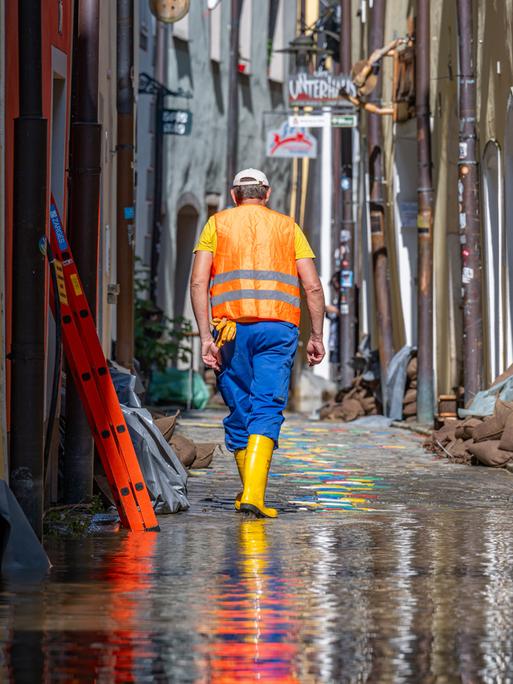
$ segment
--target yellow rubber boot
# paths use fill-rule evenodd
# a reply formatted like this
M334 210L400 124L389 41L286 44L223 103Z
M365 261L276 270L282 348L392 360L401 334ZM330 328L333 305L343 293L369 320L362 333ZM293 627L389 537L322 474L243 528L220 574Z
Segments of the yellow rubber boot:
M234 456L242 485L244 486L244 470L246 453L247 449L239 449L234 452ZM240 509L240 502L242 495L242 491L237 494L234 505L237 511Z
M274 446L274 440L261 435L250 435L246 452L244 472L244 487L240 503L240 512L251 513L260 518L264 517L275 518L278 514L276 509L266 507L264 501L267 482Z

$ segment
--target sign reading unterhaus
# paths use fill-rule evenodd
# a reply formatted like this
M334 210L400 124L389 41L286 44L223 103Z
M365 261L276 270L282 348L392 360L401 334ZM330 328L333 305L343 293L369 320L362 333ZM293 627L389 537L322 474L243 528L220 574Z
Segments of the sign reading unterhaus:
M289 79L289 106L310 106L335 105L345 101L341 93L345 93L352 96L356 95L356 89L350 77L342 74L336 75L326 71L322 71L312 74L304 73L300 73L294 76Z

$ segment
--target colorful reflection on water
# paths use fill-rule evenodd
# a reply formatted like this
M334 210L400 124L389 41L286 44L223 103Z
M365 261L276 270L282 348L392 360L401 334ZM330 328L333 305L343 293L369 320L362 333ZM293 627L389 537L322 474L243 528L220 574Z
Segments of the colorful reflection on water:
M137 535L53 542L50 549L54 567L50 577L42 583L4 582L0 595L0 680L7 682L281 682L505 682L513 678L513 542L509 529L513 516L509 511L467 510L442 512L354 513L347 517L297 514L272 521L246 521L230 514L195 514L167 519L160 535Z

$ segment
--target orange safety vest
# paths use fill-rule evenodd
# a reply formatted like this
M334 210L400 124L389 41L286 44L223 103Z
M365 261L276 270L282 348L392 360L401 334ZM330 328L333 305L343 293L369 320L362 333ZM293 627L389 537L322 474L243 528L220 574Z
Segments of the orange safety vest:
M277 320L299 325L300 315L300 293L295 251L295 223L292 218L269 209L261 205L244 205L217 213L214 217L217 236L217 246L213 261L210 292L213 317L242 321L267 320Z

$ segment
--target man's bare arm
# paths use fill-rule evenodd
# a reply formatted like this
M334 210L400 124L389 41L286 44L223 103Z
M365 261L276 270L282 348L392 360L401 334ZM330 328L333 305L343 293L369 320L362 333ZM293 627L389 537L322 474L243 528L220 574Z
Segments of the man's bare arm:
M206 365L219 371L220 365L220 355L219 351L215 345L211 334L209 310L209 288L210 278L213 256L211 252L201 250L196 252L193 264L190 286L191 298L192 306L200 335L203 361Z
M298 274L305 292L307 304L311 322L311 333L309 341L307 345L307 357L309 365L314 365L320 363L325 355L322 335L323 331L325 308L325 301L323 289L313 259L309 258L297 259L297 263Z

